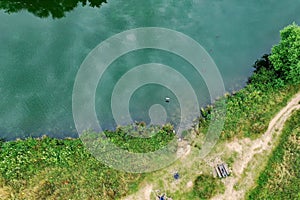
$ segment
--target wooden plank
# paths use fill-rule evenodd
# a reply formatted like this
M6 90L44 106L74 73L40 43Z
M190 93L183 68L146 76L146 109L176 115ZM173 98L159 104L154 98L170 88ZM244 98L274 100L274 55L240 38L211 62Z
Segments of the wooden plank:
M230 173L228 167L226 163L223 163L223 166L228 176L230 175Z
M215 169L220 179L221 177L222 179L222 176L218 168L219 167L215 167Z
M223 177L225 178L227 175L222 165L218 165L218 167Z

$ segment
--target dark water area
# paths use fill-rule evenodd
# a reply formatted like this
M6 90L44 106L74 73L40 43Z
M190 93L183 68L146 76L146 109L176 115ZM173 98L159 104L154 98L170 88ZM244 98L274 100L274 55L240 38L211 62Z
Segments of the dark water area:
M110 0L106 3L100 0L59 1L13 0L0 0L0 137L8 140L32 136L36 137L46 134L53 137L62 138L68 136L77 137L77 133L74 125L72 111L72 95L74 82L78 71L83 61L92 49L111 36L126 30L142 27L161 27L176 30L189 36L201 44L214 60L223 78L225 87L227 91L237 90L245 86L246 81L253 71L252 66L254 62L264 54L269 52L272 46L279 42L279 30L293 22L300 23L300 2L296 0L279 1L271 0L256 0L245 2L234 0L217 0L213 1L199 0L184 1L166 0L132 0L128 1ZM110 97L113 87L126 70L135 66L152 62L165 64L171 66L188 78L193 87L198 90L197 98L203 106L210 103L208 91L204 81L195 74L188 62L173 54L157 50L146 49L129 53L121 57L112 64L104 75L104 79L100 82L96 92L96 110L98 118L104 128L110 129L117 125L112 120L110 104ZM159 103L166 96L176 99L173 93L158 85L148 85L136 91L132 97L130 108L132 115L135 120L149 121L148 111L151 105ZM164 106L170 106L166 110L169 115L179 104L173 100L172 104L160 103Z

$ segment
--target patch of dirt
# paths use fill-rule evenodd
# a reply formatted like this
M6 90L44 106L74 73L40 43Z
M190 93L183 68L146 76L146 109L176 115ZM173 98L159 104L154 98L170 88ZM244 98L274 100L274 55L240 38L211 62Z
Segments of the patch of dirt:
M141 189L136 193L125 198L124 200L150 200L151 198L151 193L153 189L153 186L151 185L147 185Z
M7 199L11 199L11 189L9 187L3 186L5 187L0 188L0 199L4 200Z
M193 186L193 181L189 181L187 184L187 188L192 188Z

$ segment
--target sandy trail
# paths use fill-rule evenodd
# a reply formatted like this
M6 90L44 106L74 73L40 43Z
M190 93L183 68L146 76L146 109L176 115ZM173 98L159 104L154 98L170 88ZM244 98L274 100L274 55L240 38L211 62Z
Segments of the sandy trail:
M274 146L274 141L276 141L282 130L286 121L290 116L295 109L300 109L300 92L295 95L289 103L270 121L267 131L263 134L261 138L252 141L249 139L235 140L232 142L227 144L227 148L231 151L235 151L240 153L240 157L234 162L232 169L235 175L225 179L225 183L226 189L224 194L216 196L212 199L218 200L222 199L231 200L244 199L246 188L241 189L237 191L234 189L234 185L241 179L241 176L248 165L256 154L266 153L267 151L269 154Z
M155 199L159 199L158 198L154 198L153 196L155 196L157 195L157 191L152 188L155 187L155 183L154 185L149 183L144 182L143 185L139 191L131 195L124 198L123 200L152 200L154 199L151 199L151 193L153 198ZM179 145L178 152L177 150L177 155L180 160L185 160L190 153L191 151L191 146L186 141L182 141L178 143ZM168 177L171 175L169 174L159 174L160 177L164 176ZM192 187L192 184L194 183L191 183L187 184L187 187ZM166 198L169 200L172 198Z

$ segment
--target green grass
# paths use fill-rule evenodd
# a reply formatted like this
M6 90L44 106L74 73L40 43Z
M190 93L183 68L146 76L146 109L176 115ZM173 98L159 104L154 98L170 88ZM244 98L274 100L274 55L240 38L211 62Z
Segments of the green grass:
M257 199L279 199L300 199L300 194L299 190L300 182L300 173L299 169L300 163L300 149L299 145L300 137L300 126L299 122L300 116L300 111L296 111L292 116L286 123L281 136L279 145L275 149L269 159L266 167L260 175L257 181L257 185L247 196L247 198L252 200Z

